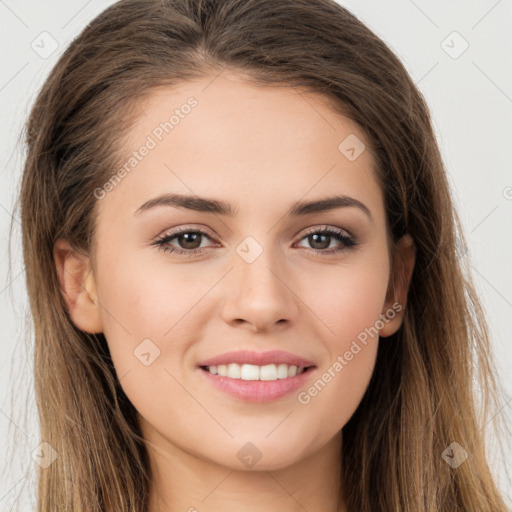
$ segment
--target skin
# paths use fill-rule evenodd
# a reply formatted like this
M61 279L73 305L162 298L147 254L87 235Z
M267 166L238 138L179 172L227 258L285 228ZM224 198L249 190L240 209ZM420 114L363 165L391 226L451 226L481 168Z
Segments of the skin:
M397 250L403 264L391 270L383 194L376 179L369 141L355 123L333 111L322 96L282 87L259 87L245 83L239 75L225 71L213 81L211 77L156 91L142 104L141 115L123 141L128 156L142 145L155 128L193 95L199 103L129 174L97 203L99 214L94 250L90 258L75 253L63 239L55 245L55 262L73 323L86 332L104 332L124 391L139 413L140 425L148 447L154 479L150 511L268 511L347 511L345 501L337 499L342 438L341 430L358 407L373 373L379 340L375 335L308 404L298 402L298 391L268 403L250 403L231 397L211 385L196 366L200 361L237 348L259 351L282 349L307 358L318 365L301 391L306 390L344 354L361 332L370 327L397 302L405 308L407 290L414 263L414 245L407 234ZM135 211L145 202L165 192L196 195L230 202L238 213L233 217L161 205L136 215ZM180 226L209 233L194 245L203 252L192 258L166 253L151 242ZM371 219L358 207L344 207L296 218L285 215L294 202L335 196L348 195L364 203L371 212ZM316 241L305 235L309 228L327 227L344 229L356 238L360 245L327 256L314 252L344 246L334 238ZM366 150L352 162L337 148L352 133L366 144ZM133 353L147 337L160 349L160 355L147 367ZM264 251L250 264L235 249L250 234ZM249 442L256 446L262 457L249 468L236 455ZM393 334L402 324L403 309L378 332L382 339ZM167 244L187 251L184 239L175 238ZM393 288L391 276L398 277Z

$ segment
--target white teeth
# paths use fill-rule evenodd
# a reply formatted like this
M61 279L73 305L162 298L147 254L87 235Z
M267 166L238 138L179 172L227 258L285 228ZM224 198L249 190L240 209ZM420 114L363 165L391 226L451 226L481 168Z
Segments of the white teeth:
M277 369L275 364L270 364L265 366L261 366L259 369L260 380L277 380Z
M207 368L209 372L215 375L224 376L229 378L245 380L251 380L274 381L278 379L283 379L296 376L304 372L304 367L298 367L294 365L280 364L271 364L263 366L259 366L251 364L244 364L240 365L236 363L231 363L226 365L211 366Z
M277 365L277 378L281 379L289 377L288 376L288 365L284 364L281 364Z
M228 365L227 366L227 372L226 376L233 378L240 379L241 377L241 369L240 365L233 363Z
M233 363L228 366L228 370L227 377L232 378L246 380L259 380L260 377L259 372L259 367L256 365L246 364L240 365ZM229 371L231 367L234 371Z

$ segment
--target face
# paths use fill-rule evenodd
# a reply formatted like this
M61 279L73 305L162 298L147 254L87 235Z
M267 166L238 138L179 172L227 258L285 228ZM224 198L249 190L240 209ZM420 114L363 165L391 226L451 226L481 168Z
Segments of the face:
M243 468L241 449L262 455L257 469L275 469L294 463L324 447L338 433L354 413L371 379L378 347L378 333L385 337L400 327L398 310L386 299L391 269L383 195L374 172L369 142L356 124L331 110L324 97L294 89L250 86L238 76L224 72L214 80L211 77L167 89L160 89L142 104L141 114L123 142L127 166L97 193L98 221L93 276L99 326L106 336L116 370L125 393L137 410L144 433L161 452L178 454L179 450L230 468ZM295 365L310 367L294 377L293 368L276 380L253 381L234 377L238 371L249 376L254 367L231 365L227 376L215 375L200 367L205 361L235 350L255 352L258 356L269 351L289 352L290 361L271 356L262 362L272 379L272 357L282 370L293 366L295 356L303 360ZM337 204L300 207L303 204L343 196ZM168 200L170 195L191 196L196 200L188 203ZM76 310L77 321L87 330L87 316Z

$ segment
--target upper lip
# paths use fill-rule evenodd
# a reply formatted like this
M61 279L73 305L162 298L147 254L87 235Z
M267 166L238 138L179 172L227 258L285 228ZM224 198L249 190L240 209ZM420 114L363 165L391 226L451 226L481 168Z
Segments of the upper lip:
M283 364L294 365L298 367L306 367L315 366L313 362L291 353L285 351L279 350L260 352L245 350L231 351L200 362L197 366L211 366L226 365L231 363L244 364L251 364L261 366L272 364Z

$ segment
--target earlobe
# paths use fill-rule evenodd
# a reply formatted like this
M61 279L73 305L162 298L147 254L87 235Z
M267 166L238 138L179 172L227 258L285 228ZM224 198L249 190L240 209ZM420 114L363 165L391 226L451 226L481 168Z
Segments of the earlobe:
M95 279L90 263L90 259L74 250L66 240L58 240L54 247L54 258L58 275L60 288L67 306L70 317L77 328L89 333L98 333L103 332L103 327L99 302L97 296Z
M415 264L415 246L414 241L410 235L406 234L400 240L398 244L395 261L395 266L392 272L384 309L382 313L386 318L385 325L379 332L380 337L387 337L395 333L400 327L402 323L407 301L407 296Z

